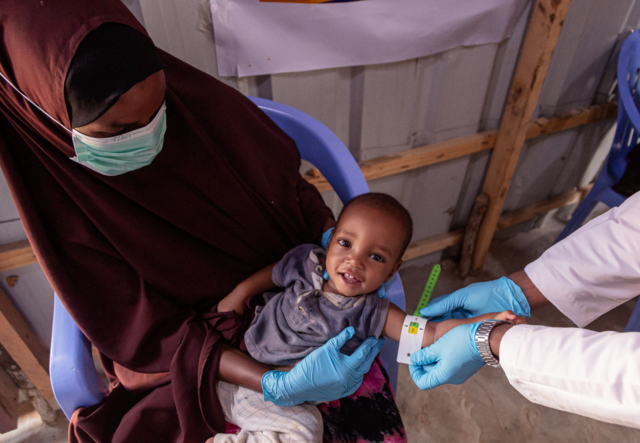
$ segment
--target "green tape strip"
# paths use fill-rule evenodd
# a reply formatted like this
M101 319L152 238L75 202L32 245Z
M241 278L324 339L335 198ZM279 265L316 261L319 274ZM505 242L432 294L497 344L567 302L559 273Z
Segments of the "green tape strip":
M434 289L441 270L440 264L436 264L433 268L430 274L429 278L422 294L421 298L415 311L414 316L422 317L420 314L420 310L427 306L429 302Z

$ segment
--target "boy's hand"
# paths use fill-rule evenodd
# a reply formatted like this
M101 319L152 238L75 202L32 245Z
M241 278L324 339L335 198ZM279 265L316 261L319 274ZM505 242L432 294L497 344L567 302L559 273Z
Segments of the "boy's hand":
M218 304L217 308L218 312L225 312L234 311L241 316L244 312L245 308L244 298L240 296L233 291L221 300Z
M502 312L498 313L494 316L494 319L499 320L508 321L514 325L523 324L527 324L526 318L514 314L511 310L507 310Z

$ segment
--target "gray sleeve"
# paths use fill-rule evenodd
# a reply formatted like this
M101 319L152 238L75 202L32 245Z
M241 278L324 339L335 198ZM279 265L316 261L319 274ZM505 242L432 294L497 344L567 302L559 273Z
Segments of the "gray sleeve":
M318 247L312 244L303 244L289 251L275 266L272 272L272 279L274 284L279 287L287 287L294 281L305 277L305 263L310 251Z
M375 296L375 309L372 310L371 317L369 324L368 336L373 336L378 339L382 334L383 330L387 317L390 302L388 298L382 298L376 295L368 296L373 299Z

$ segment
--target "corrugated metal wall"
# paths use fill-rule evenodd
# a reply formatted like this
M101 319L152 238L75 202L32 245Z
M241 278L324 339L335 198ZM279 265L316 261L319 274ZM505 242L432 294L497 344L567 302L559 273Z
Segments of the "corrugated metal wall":
M394 63L245 78L221 79L246 94L267 98L293 106L317 118L337 134L359 161L373 158L498 127L528 19L527 8L510 39L499 44L459 48L427 57ZM616 56L620 43L640 20L640 5L634 0L573 0L539 100L537 116L548 116L608 100L614 85ZM445 232L465 224L475 197L481 188L490 154L485 152L369 182L371 189L392 194L408 207L415 220L414 241ZM591 180L596 173L608 148L605 144L594 161L594 154L612 122L604 122L528 141L523 150L505 206L505 210L512 210L563 192ZM206 8L206 0L139 0L124 0L143 20L156 45L208 73L216 76L215 47L211 35L197 30L201 25L198 11ZM37 265L2 273L0 285L7 291L47 346L49 341L52 292ZM0 187L0 245L26 238L6 187L3 183ZM332 192L324 193L325 200L337 212L342 205ZM16 287L7 289L5 279L9 274L21 277ZM408 264L437 260L438 253Z

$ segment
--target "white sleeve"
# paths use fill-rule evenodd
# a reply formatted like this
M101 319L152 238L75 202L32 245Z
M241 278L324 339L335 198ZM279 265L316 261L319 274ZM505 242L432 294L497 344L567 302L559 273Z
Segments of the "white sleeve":
M594 219L562 241L552 246L537 260L526 266L525 272L536 286L552 304L579 326L584 326L610 310L640 294L640 192L628 199L619 207L613 208L601 216Z
M500 346L500 362L512 386L530 401L549 407L620 425L640 428L640 333L597 332L575 328L555 328L527 325L519 325L511 328L504 336Z

